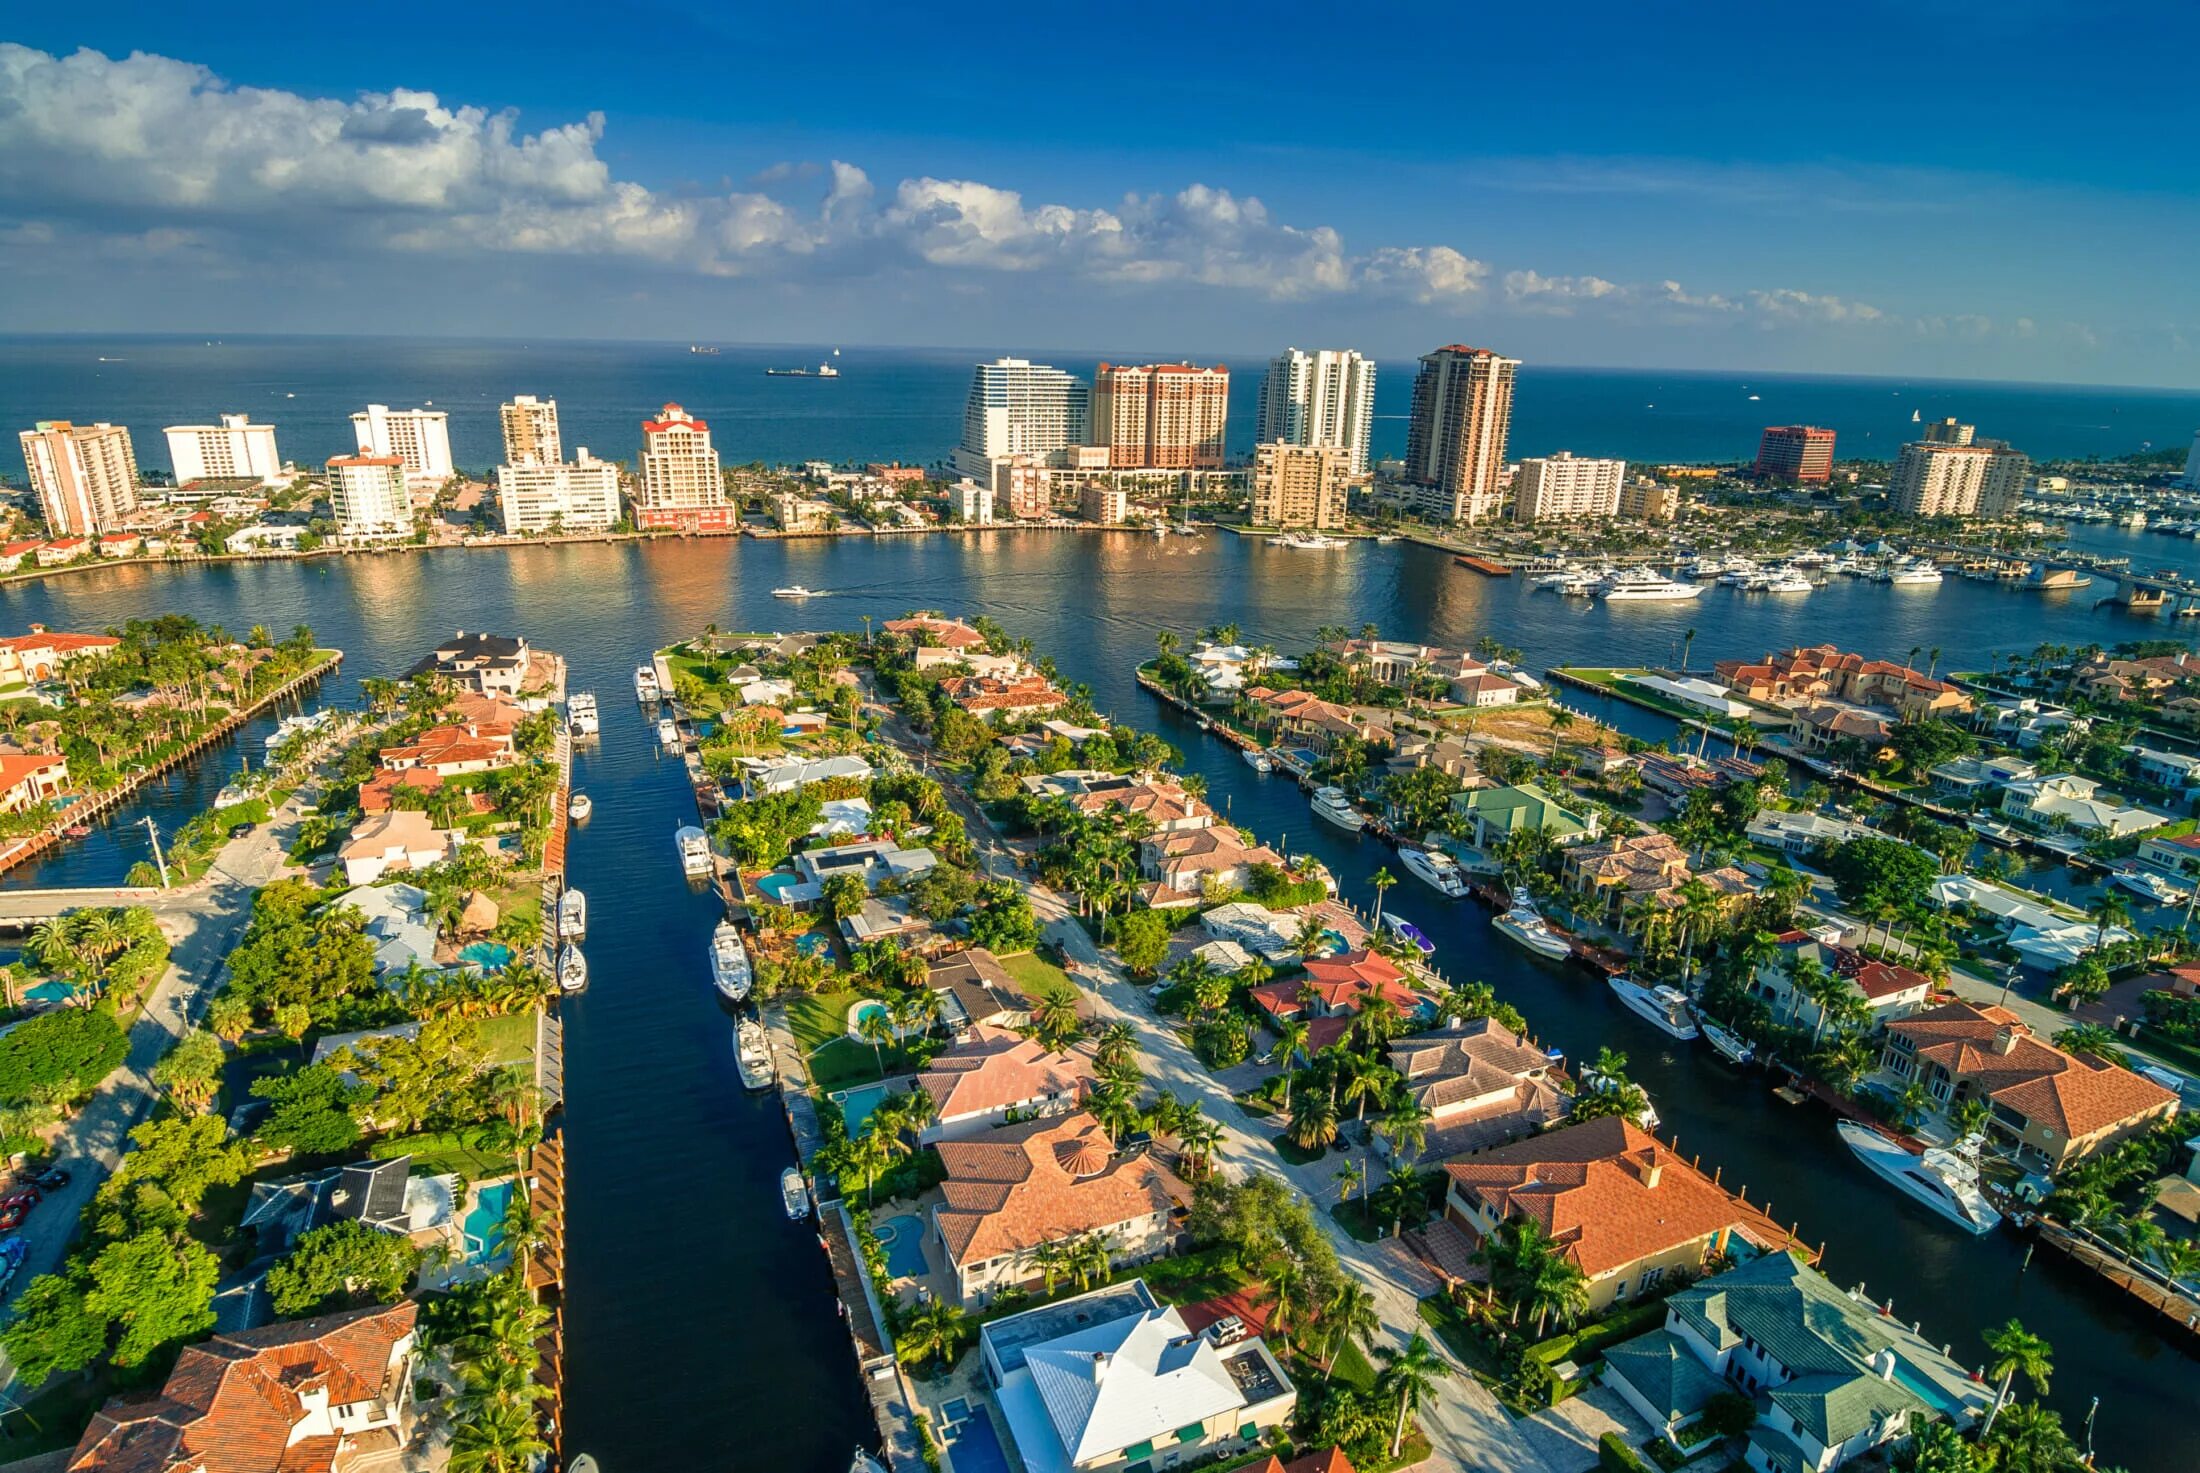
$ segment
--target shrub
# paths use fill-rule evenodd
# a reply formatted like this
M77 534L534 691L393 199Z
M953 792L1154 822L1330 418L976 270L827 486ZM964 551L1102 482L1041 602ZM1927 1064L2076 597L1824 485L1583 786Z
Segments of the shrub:
M1616 1433L1607 1432L1599 1438L1599 1466L1606 1473L1648 1473L1647 1466L1636 1452Z
M31 1099L44 1089L66 1088L72 1096L86 1093L122 1063L128 1052L127 1038L109 1007L65 1008L34 1017L0 1038L0 1101L17 1104Z

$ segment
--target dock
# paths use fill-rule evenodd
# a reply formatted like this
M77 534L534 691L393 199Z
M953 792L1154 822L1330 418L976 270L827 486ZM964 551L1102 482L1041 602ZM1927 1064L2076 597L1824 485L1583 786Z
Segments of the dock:
M1454 556L1454 563L1489 577L1507 578L1513 575L1514 570L1511 566L1473 555L1461 553Z
M2200 1300L2150 1265L2140 1264L2118 1252L2083 1229L2072 1229L2045 1217L2038 1222L2038 1239L2061 1251L2188 1334L2200 1336Z

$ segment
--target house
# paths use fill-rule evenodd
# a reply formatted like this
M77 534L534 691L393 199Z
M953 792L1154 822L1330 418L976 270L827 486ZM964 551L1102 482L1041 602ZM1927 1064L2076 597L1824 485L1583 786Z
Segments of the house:
M1326 750L1331 743L1344 737L1362 741L1368 737L1367 723L1350 707L1326 701L1305 690L1276 690L1258 685L1245 693L1246 700L1259 708L1257 717L1278 733L1304 742L1317 750Z
M885 633L909 638L917 646L935 646L964 650L984 649L988 641L984 635L963 621L929 616L919 616L886 621L882 626Z
M1230 942L1274 966L1297 959L1296 933L1298 928L1296 918L1290 914L1273 912L1254 902L1234 901L1204 911L1199 918L1201 929L1218 942Z
M438 790L443 786L442 774L431 769L412 769L400 771L383 768L376 770L359 788L358 803L362 814L366 816L385 814L399 806L399 790L404 789L423 796Z
M1619 912L1636 900L1653 899L1669 907L1681 904L1680 890L1692 879L1702 879L1727 910L1755 891L1744 872L1729 865L1698 875L1692 872L1682 846L1661 830L1637 835L1611 838L1573 847L1563 853L1561 877L1566 889L1584 898L1588 908Z
M1558 1121L1566 1113L1568 1096L1557 1079L1555 1060L1495 1020L1484 1018L1441 1030L1394 1040L1388 1046L1389 1065L1401 1075L1407 1095L1428 1114L1428 1138L1418 1155L1439 1160L1532 1133Z
M26 634L0 638L0 686L40 683L54 679L68 662L81 659L92 660L106 657L119 647L120 640L113 636L55 632L35 623Z
M34 560L39 567L51 567L65 565L91 553L95 547L88 537L73 536L48 541L34 550Z
M1358 1012L1378 996L1390 1002L1405 1019L1421 1022L1433 1021L1437 1010L1434 1002L1409 984L1404 973L1386 957L1367 949L1307 960L1302 974L1251 989L1251 999L1276 1022L1303 1020L1310 1024L1306 1053L1315 1054L1345 1034Z
M1744 832L1752 842L1789 855L1801 855L1815 849L1867 837L1880 837L1877 831L1864 824L1833 818L1814 812L1789 812L1765 808L1749 821Z
M941 996L943 1024L958 1038L970 1037L980 1028L1015 1030L1030 1023L1032 1002L1015 979L988 948L974 946L948 953L928 966L926 986Z
M2013 782L2004 790L1999 811L2036 827L2055 827L2114 838L2132 835L2169 823L2169 816L2143 808L2124 806L2095 796L2100 784L2076 774L2064 773Z
M905 898L897 895L890 897L868 897L855 912L840 920L839 929L849 946L858 946L874 940L923 937L930 933L932 926Z
M436 829L424 813L412 810L395 810L367 818L354 828L338 856L348 882L354 886L371 884L387 873L425 869L455 852L456 832Z
M101 534L97 540L98 553L103 557L118 558L133 556L143 549L144 540L140 533L117 531Z
M526 683L531 654L525 637L510 637L460 631L441 643L406 672L408 677L430 673L450 679L458 686L485 695L518 696Z
M1752 708L1748 703L1733 698L1725 685L1698 677L1672 677L1650 674L1630 674L1620 677L1624 683L1645 689L1688 708L1727 718L1747 717Z
M1931 979L1910 968L1878 961L1850 948L1828 945L1799 931L1780 936L1777 953L1760 963L1748 990L1767 1005L1776 1020L1817 1031L1826 1009L1795 987L1792 966L1799 957L1817 963L1827 974L1843 978L1871 1010L1874 1029L1884 1027L1888 1021L1913 1014L1925 1006L1931 990Z
M159 1393L112 1398L96 1413L69 1457L67 1473L334 1473L383 1457L395 1462L411 1440L416 1304L409 1301L388 1307L352 1311L213 1336L183 1349Z
M1682 1157L1625 1119L1606 1116L1479 1152L1448 1163L1445 1217L1471 1250L1510 1217L1535 1221L1587 1279L1589 1313L1632 1296L1652 1292L1674 1273L1697 1273L1717 1256L1737 1257L1789 1246L1790 1234L1757 1208L1740 1201ZM1440 1250L1438 1268L1457 1260Z
M1213 809L1175 780L1166 776L1148 775L1134 778L1111 774L1084 773L1080 790L1067 796L1071 805L1089 816L1111 811L1146 820L1156 833L1166 834L1209 828L1216 821Z
M1082 1473L1134 1468L1153 1470L1250 1452L1289 1420L1296 1404L1296 1387L1258 1337L1225 1346L1192 1331L1180 1309L1160 1305L1140 1279L988 1322L980 1331L983 1366L1026 1473Z
M916 1078L916 1085L933 1100L933 1116L918 1136L927 1145L943 1139L963 1139L1016 1118L1053 1115L1079 1108L1096 1084L1092 1063L1079 1053L1052 1050L1005 1028L981 1025L972 1030L970 1038L937 1055Z
M1713 1396L1732 1392L1753 1399L1759 1411L1743 1459L1759 1473L1828 1473L1867 1451L1907 1439L1925 1423L1946 1415L1961 1430L1981 1418L1993 1395L1961 1365L1858 1292L1847 1292L1788 1253L1770 1253L1671 1295L1662 1328L1606 1349L1603 1382L1668 1438L1697 1420Z
M1888 1025L1881 1064L1900 1083L1918 1080L1944 1111L1975 1097L1989 1105L1989 1132L2010 1144L2020 1161L2056 1172L2178 1113L2179 1095L2132 1071L2090 1055L2076 1056L2036 1039L2014 1012L1957 1000Z
M1800 750L1810 753L1822 753L1845 739L1859 742L1874 756L1885 750L1892 731L1889 723L1877 714L1854 707L1830 702L1817 702L1796 712L1790 734Z
M750 798L797 789L832 779L847 779L866 783L873 777L873 768L859 756L843 755L817 759L797 759L774 761L758 758L744 760L743 795Z
M998 1289L1024 1283L1040 1275L1036 1252L1042 1245L1099 1234L1107 1241L1111 1263L1121 1265L1162 1257L1174 1248L1191 1198L1190 1188L1154 1154L1120 1155L1093 1115L1079 1111L1000 1127L968 1140L942 1140L936 1148L946 1174L932 1223L961 1300L967 1305L985 1304Z
M1519 684L1493 672L1484 671L1459 677L1451 681L1449 691L1452 702L1465 707L1484 708L1514 704L1520 699L1523 689Z
M2141 780L2189 797L2195 788L2200 788L2200 755L2163 751L2139 745L2127 745L2122 749L2130 760L2133 772Z
M1534 783L1469 790L1452 799L1453 812L1471 818L1473 845L1483 849L1499 839L1525 829L1542 829L1562 846L1593 837L1599 832L1599 816L1570 809Z
M1449 682L1479 674L1488 668L1485 663L1465 651L1394 640L1347 638L1329 646L1348 666L1363 669L1385 685L1402 687L1418 677L1433 676Z
M853 874L861 878L867 891L876 891L884 880L906 881L936 867L936 857L929 848L904 849L889 839L860 839L853 842L805 849L793 857L794 867L804 882L820 886L837 875Z
M1719 661L1713 673L1751 700L1788 705L1834 695L1855 704L1889 709L1904 720L1961 715L1973 710L1972 698L1953 685L1894 662L1871 660L1828 644L1773 653L1758 661Z
M19 570L24 560L34 554L44 544L38 539L10 541L0 546L0 573L11 573Z
M1223 824L1208 827L1157 834L1142 844L1142 865L1160 896L1200 896L1209 884L1240 890L1250 885L1256 867L1284 867L1285 857L1264 845L1246 842L1238 831Z
M994 655L982 649L941 645L919 647L912 653L912 662L916 671L923 672L945 668L961 667L970 674L1005 680L1013 679L1024 673L1024 662L1020 656L1013 654Z
M2189 881L2200 877L2200 833L2187 833L2168 837L2150 836L2141 840L2136 856L2139 863L2173 878Z
M302 1176L253 1183L240 1224L249 1230L257 1261L290 1253L304 1233L339 1220L352 1220L403 1237L423 1248L448 1247L462 1260L465 1248L457 1211L466 1189L456 1175L412 1175L410 1156L370 1161Z
M437 925L427 912L427 895L422 889L402 882L379 886L363 886L342 893L333 902L363 917L365 934L375 945L375 974L384 979L400 979L416 966L433 970Z
M377 757L383 768L397 773L413 770L431 772L442 778L488 771L509 765L518 759L511 730L484 729L471 723L433 726L402 745L380 749Z
M63 756L32 753L0 753L0 813L15 814L58 798L67 787L69 776L66 760Z
M1068 698L1054 687L1044 676L1033 673L1008 678L980 675L947 677L940 682L940 688L959 708L989 723L1004 713L1013 716L1057 710L1069 704Z
M1927 775L1936 794L1948 798L1969 799L2038 775L2037 764L2014 756L1957 757L1931 768Z

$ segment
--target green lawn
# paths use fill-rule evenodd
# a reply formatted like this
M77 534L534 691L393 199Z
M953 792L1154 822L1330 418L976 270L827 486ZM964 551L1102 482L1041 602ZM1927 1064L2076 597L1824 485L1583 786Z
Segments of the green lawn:
M820 1090L833 1091L911 1071L916 1065L903 1050L891 1047L883 1049L883 1071L878 1053L869 1045L846 1035L848 1011L865 994L852 990L798 996L788 1004L787 1014L791 1032L808 1060L811 1079Z
M1287 1135L1279 1135L1274 1141L1279 1154L1288 1165L1306 1165L1317 1161L1327 1154L1327 1148L1304 1149L1291 1141Z
M535 1038L535 1019L532 1012L480 1020L478 1024L480 1043L493 1066L525 1062L532 1058Z
M372 1144L367 1151L371 1159L382 1160L408 1155L429 1174L455 1174L468 1182L510 1174L514 1166L513 1158L504 1152L481 1149L482 1128L477 1126L446 1132L424 1132L409 1136L385 1138Z
M1023 953L1000 958L1002 965L1034 1000L1063 995L1075 999L1078 994L1077 987L1063 970L1034 953Z

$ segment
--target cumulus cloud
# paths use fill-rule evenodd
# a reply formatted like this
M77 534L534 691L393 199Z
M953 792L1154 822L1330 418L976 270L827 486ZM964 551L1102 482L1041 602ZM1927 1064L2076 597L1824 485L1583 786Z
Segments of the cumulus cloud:
M1845 300L1837 296L1812 293L1798 289L1784 288L1767 291L1753 291L1748 294L1748 303L1766 322L1798 321L1832 323L1868 323L1880 321L1886 315L1870 304Z

